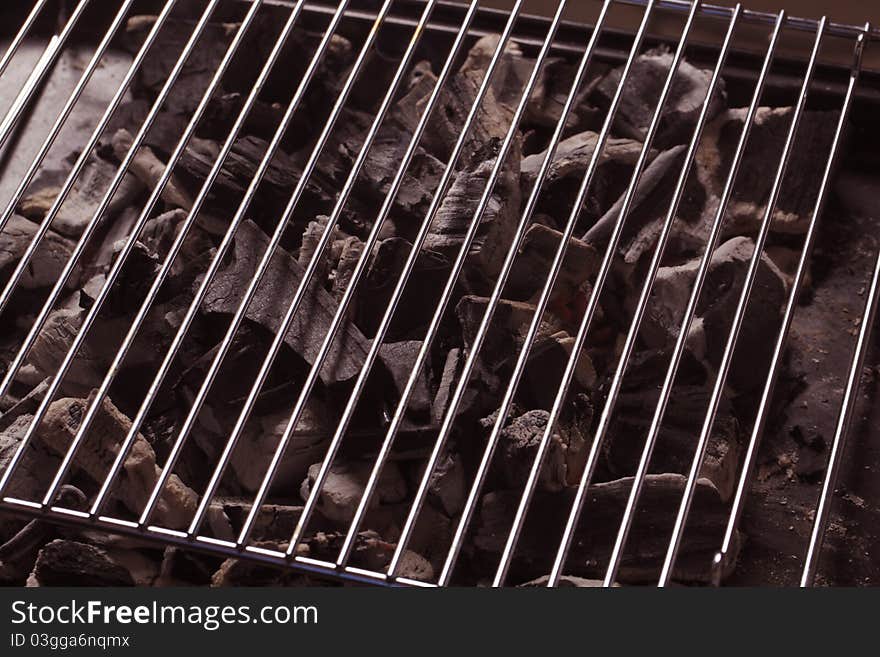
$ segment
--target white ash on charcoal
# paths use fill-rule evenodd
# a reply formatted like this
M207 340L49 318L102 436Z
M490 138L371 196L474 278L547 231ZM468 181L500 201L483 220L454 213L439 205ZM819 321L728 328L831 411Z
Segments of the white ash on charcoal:
M296 429L292 434L275 478L272 490L292 496L296 494L311 465L323 456L333 431L333 425L328 411L321 402L312 398L305 408ZM247 425L231 458L230 465L237 482L245 492L253 493L258 489L268 467L270 455L274 453L288 423L291 411L283 411L252 418Z
M656 109L656 105L674 59L672 52L666 48L657 48L644 53L637 57L632 66L622 94L614 128L618 134L643 142ZM688 141L701 112L712 75L712 70L697 68L685 59L679 64L669 95L669 100L661 118L660 128L655 139L656 144L662 148ZM595 102L607 108L620 85L624 67L618 67L608 73L595 89ZM726 108L725 82L721 79L717 91L710 100L709 119L713 118Z
M646 478L631 534L622 558L618 581L622 583L656 582L666 550L685 482L685 476L673 474L650 474ZM575 533L566 569L568 575L590 579L604 576L611 550L633 481L629 478L591 485L580 524ZM509 580L511 584L538 578L548 573L556 550L547 550L546 536L560 537L574 496L574 489L569 488L558 494L536 493L519 541ZM701 522L692 524L684 537L674 575L674 580L692 583L711 581L711 563L723 533L727 518L727 505L722 502L713 483L700 478L695 491L692 511ZM480 505L474 542L477 549L489 553L496 560L502 549L521 495L520 491L494 491L484 495ZM740 548L737 540L735 552Z
M703 293L697 308L697 318L687 339L693 354L716 369L722 358L734 314L754 251L754 242L748 237L736 237L722 244L712 256ZM769 362L787 294L786 277L766 254L762 254L748 307L738 339L737 349L746 350L757 362ZM682 308L686 307L699 266L699 260L692 260L683 265L660 268L644 324L643 337L650 347L670 349L680 329ZM734 358L729 375L729 383L742 392L757 385L752 362Z
M331 466L318 498L317 511L329 520L341 526L347 526L353 517L365 489L372 467L370 463L362 462L344 462L338 461ZM388 506L398 504L406 499L407 485L396 462L390 461L384 468L370 506L373 515L388 515ZM307 478L301 483L300 494L302 499L307 500L320 468L320 462L309 467ZM381 518L372 521L384 522Z
M105 397L96 415L88 437L82 444L75 460L75 466L96 483L101 482L109 471L120 445L132 425L129 420ZM160 471L153 449L142 435L138 434L121 469L114 490L114 495L127 510L135 515L141 513L158 478ZM73 439L85 413L88 400L68 398L55 401L49 406L45 419L35 434L38 441L55 454L63 456ZM197 495L173 473L169 478L157 504L153 519L156 524L174 529L185 527L195 512Z
M94 155L87 159L85 165L52 221L52 229L62 235L72 239L78 238L92 219L117 170L116 164ZM17 209L21 215L37 223L42 222L60 194L62 185L69 174L68 170L47 170L40 173L27 189L33 189L21 198ZM132 173L126 173L119 185L101 219L104 223L111 221L124 209L136 202L145 190L144 184Z
M160 160L148 146L140 146L131 161L130 172L146 187L153 189L160 180L166 168L166 164ZM188 210L192 208L193 200L175 176L171 174L161 193L162 198L170 209L178 208ZM112 145L115 155L122 161L132 148L134 139L126 129L120 129L112 136Z
M512 489L517 489L525 485L549 418L549 412L542 410L535 410L522 413L514 409L500 434L499 453L500 467L505 486ZM585 436L577 425L557 425L550 438L550 442L537 485L537 490L554 493L576 484L586 462L588 444ZM494 413L480 422L485 431L491 431L498 421L498 414Z

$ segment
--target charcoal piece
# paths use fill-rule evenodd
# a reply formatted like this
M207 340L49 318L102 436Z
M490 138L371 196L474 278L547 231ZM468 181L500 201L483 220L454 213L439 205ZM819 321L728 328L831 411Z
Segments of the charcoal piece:
M320 401L311 398L303 412L296 428L290 438L271 490L279 494L294 495L300 482L304 479L310 466L323 456L333 431L328 412ZM270 460L284 432L290 418L290 410L252 418L246 427L230 461L232 471L243 490L252 493L258 489L265 475Z
M387 121L381 125L370 146L351 197L357 203L361 203L364 209L359 221L368 230L389 193L413 136L412 130L419 121L422 109L413 109L420 113L414 116L411 127L401 126L399 122ZM394 198L390 215L383 228L385 238L396 235L395 225L400 224L405 237L413 237L424 220L445 168L443 163L419 144L413 152L404 177ZM315 177L319 185L331 190L337 189L344 184L363 148L365 137L371 129L374 119L373 115L353 110L346 110L317 163Z
M476 236L472 243L469 255L472 263L478 267L481 274L490 278L496 275L500 270L518 222L521 198L519 145L517 142L509 152L482 217ZM472 168L465 169L459 173L443 201L431 226L425 242L425 248L436 251L452 259L457 256L484 192L495 164L495 156L487 152L487 158Z
M92 154L87 160L76 181L52 221L52 230L69 238L78 238L92 219L117 172L117 165ZM41 173L31 185L34 191L27 194L20 201L17 209L20 214L36 222L40 222L45 218L60 192L69 171L48 170ZM138 198L144 190L144 185L130 172L123 177L101 220L105 222L115 217Z
M521 396L527 390L532 403L543 409L551 409L557 393L553 386L548 386L548 381L556 381L560 380L570 358L576 339L564 330L550 335L545 335L536 339L532 347L523 376L523 385L520 391ZM590 391L596 388L598 379L596 369L591 357L587 352L582 350L579 355L574 372L573 386L581 391Z
M539 223L531 226L524 237L520 252L514 264L508 285L512 298L523 301L532 300L536 301L543 288L562 239L562 233ZM563 264L554 287L551 302L556 313L569 305L585 289L598 271L601 259L596 250L590 245L573 237L569 242Z
M431 115L421 143L427 152L443 162L448 162L475 99L488 63L484 56L483 41L474 46L478 53L474 56L469 56L459 70L442 89L436 107ZM476 168L484 159L479 152L486 144L503 140L507 133L513 116L514 109L499 99L491 88L484 97L480 110L472 123L459 164L466 169ZM396 122L412 134L437 81L431 73L422 76L401 100L393 116Z
M93 420L87 439L82 443L74 465L95 482L102 482L110 469L120 445L131 428L131 422L113 404L109 399L105 398ZM142 435L138 434L121 469L112 493L133 515L141 513L158 478L160 471L153 449ZM90 400L66 398L57 400L50 405L43 421L36 433L38 440L54 453L63 456L74 438ZM196 510L197 494L175 475L171 474L160 497L152 519L156 524L174 529L185 528Z
M164 107L156 113L150 128L144 136L142 145L150 149L159 157L167 157L172 154L185 131L190 119L188 113L171 111ZM115 157L112 142L113 136L120 130L136 133L144 123L152 108L152 103L143 98L136 98L127 102L123 102L113 114L99 142L98 153L105 157Z
M79 309L57 309L50 314L36 338L28 356L27 363L35 368L38 374L43 377L54 376L80 329L85 313ZM62 382L62 394L87 395L90 390L100 384L104 374L105 352L97 352L88 339L72 362L67 375Z
M346 291L349 287L356 267L364 252L364 243L357 237L352 236L342 240L339 246L339 256L336 263L336 267L332 277L332 286L331 293L337 301L341 301Z
M466 492L466 485L464 468L461 456L455 453L447 453L439 462L432 473L428 490L432 501L450 517L455 517L464 507Z
M232 314L238 306L243 281L252 281L260 257L268 245L268 238L255 224L246 220L237 232L231 262L219 272L209 287L203 308L206 313ZM274 332L278 330L284 313L302 279L303 270L286 251L279 249L272 258L268 269L246 314L248 319ZM285 338L285 343L308 362L313 364L336 310L336 301L313 279ZM354 325L348 325L343 329L331 348L320 372L321 379L327 385L350 379L358 374L368 350L366 339Z
M685 483L685 476L673 474L651 475L646 477L631 533L622 557L618 581L633 583L657 581ZM611 550L634 479L627 478L593 485L588 492L581 522L575 533L566 567L568 575L590 579L604 576ZM701 522L691 522L683 537L674 575L675 580L687 582L711 582L711 563L720 543L728 516L728 506L721 501L716 489L708 480L700 479L695 490L691 514ZM574 497L574 490L570 488L557 494L539 492L534 497L518 546L511 571L514 581L526 581L543 576L550 570L556 551L547 549L546 536L560 536ZM521 493L517 491L490 492L482 498L476 522L475 547L496 556L503 548ZM739 549L739 537L733 545L734 562ZM724 574L729 575L732 566Z
M380 350L382 361L390 373L398 394L402 394L409 378L418 353L422 345L421 341L404 341L400 342L383 344ZM421 415L429 415L432 407L432 393L430 383L430 368L422 367L419 378L411 393L407 411Z
M661 153L646 167L635 190L625 221L622 242L629 245L624 248L626 264L634 264L648 248L643 232L639 230L647 222L655 221L659 210L665 219L663 209L668 208L672 198L686 150L684 146L677 146ZM626 194L625 192L604 215L590 229L584 237L584 241L594 245L603 245L607 243L616 225L620 221ZM700 191L698 185L691 185L687 199L692 202ZM657 236L652 230L649 234L656 243ZM655 230L662 230L662 223ZM637 234L640 239L635 239Z
M502 299L497 305L489 331L480 353L480 362L491 372L495 372L516 357L521 349L524 338L534 314L535 308L532 304L511 301ZM484 297L466 296L461 299L456 309L466 347L470 348L490 300ZM555 335L560 329L559 320L549 313L545 313L538 331L539 338Z
M436 310L436 306L449 274L451 265L446 257L434 251L423 249L419 255L398 304L399 308L407 308L405 313L398 312L390 326L386 340L391 341L405 340L419 329L427 326ZM404 265L413 248L412 243L402 238L391 238L381 241L376 249L359 291L358 325L369 336L378 328L401 274Z
M73 242L50 229L33 255L28 266L22 272L19 285L22 289L29 290L54 286L71 255L74 247ZM11 272L20 260L36 233L37 225L18 215L12 215L0 235L0 272ZM68 280L67 287L73 288L78 284L80 267L76 267Z
M131 173L146 187L154 190L164 173L166 166L149 147L141 146L132 159L130 167ZM162 198L170 208L179 208L187 210L192 208L193 200L187 191L173 173L161 192ZM114 152L120 160L124 159L133 145L133 136L126 130L120 129L113 135L112 142Z
M215 182L212 186L205 206L209 211L223 218L231 218L231 210L238 207L268 148L268 142L256 136L246 136L237 139L223 164ZM274 227L289 201L302 173L300 164L281 149L277 149L266 170L259 188L250 205L253 218L254 212L265 214ZM188 189L193 190L199 189L215 164L216 159L203 141L199 144L190 144L182 153L176 170ZM312 217L330 212L335 200L332 186L323 186L320 176L310 176L299 203L297 216Z
M39 553L32 576L29 580L29 586L134 586L135 582L128 570L112 559L106 550L87 544L71 540L57 539L46 545Z
M500 434L499 453L500 465L506 486L512 489L521 489L526 483L549 418L549 412L542 410L532 410L514 417L512 412ZM536 490L558 492L571 485L576 485L577 481L568 472L568 462L584 461L586 457L584 437L576 427L565 427L558 425L552 434L538 481ZM491 431L497 422L497 413L480 421L485 431Z
M562 229L567 222L598 141L598 134L586 131L568 137L559 143L542 188L541 198L536 207L536 212L549 216L556 224L556 228ZM585 230L604 214L625 189L643 145L631 139L609 138L599 158L596 171L578 223ZM547 151L522 158L522 177L521 183L523 190L532 191ZM652 160L656 153L652 151L648 154Z
M51 476L57 469L60 459L37 440L31 440L11 480L6 492L8 496L26 500L41 499L51 482ZM21 415L0 433L0 473L5 472L25 435L33 419L33 415ZM9 514L1 514L0 519L0 541L4 542L12 537L25 523L20 519Z
M696 444L709 401L710 390L704 386L678 385L668 403L651 464L651 473L673 473L687 475L693 461ZM618 397L615 415L610 426L605 448L609 469L619 477L635 473L650 428L651 414L645 411L655 403L653 397L647 397L640 386L630 385ZM719 407L699 476L712 482L723 502L729 502L735 490L738 470L746 437L742 433L730 403L724 399Z
M202 36L185 63L165 105L175 112L193 112L219 66L238 26L212 22L208 22ZM195 28L195 22L170 17L159 32L135 78L132 91L138 96L154 98L158 95ZM157 20L156 16L139 15L131 17L126 26L125 45L133 53L139 49Z
M234 125L245 105L246 95L235 92L212 96L200 126L199 132L200 136L210 139L222 141L230 134ZM255 136L268 141L272 139L277 127L280 123L285 111L280 103L270 103L257 99L253 104L244 121L242 128L242 134Z
M346 527L352 519L365 489L372 467L370 463L360 462L343 462L338 460L331 467L318 499L317 509L326 519ZM389 505L401 502L405 499L407 491L406 483L396 462L390 460L384 467L375 492L370 502L370 508L375 509L381 505ZM303 500L307 500L321 465L317 463L309 468L308 475L302 483L300 494Z
M432 405L432 418L435 424L441 423L448 408L458 376L464 364L464 355L460 348L453 348L447 352L442 374ZM462 405L466 407L474 400L465 396Z
M36 385L25 395L21 399L15 400L13 404L0 416L0 431L4 431L23 415L32 414L36 411L39 405L44 398L49 385L48 377ZM9 399L8 394L6 399Z
M644 52L634 61L621 97L614 128L618 134L642 141L646 138L648 129L656 109L656 105L674 58L672 53L665 47ZM665 148L686 141L693 129L701 112L712 75L711 70L698 68L686 61L682 61L678 66L655 140L658 147ZM605 107L609 106L620 85L624 67L618 67L609 72L597 86L595 94L597 103ZM722 79L710 101L709 118L713 118L726 108L726 95Z
M706 279L705 290L714 292L703 294L697 308L697 319L689 336L689 344L695 354L717 368L722 356L734 313L754 250L754 242L745 236L726 241L713 255ZM744 318L737 345L751 355L749 359L734 359L729 376L730 383L741 391L749 390L759 383L754 377L753 362L769 362L780 317L784 307L787 286L784 276L766 254L762 254L748 309ZM654 293L644 323L644 339L653 346L669 346L676 339L681 319L681 311L690 295L700 261L694 260L684 264L660 269L654 288Z
M154 585L159 586L172 586L184 584L206 586L210 584L217 565L218 560L207 557L203 554L174 547L169 547L164 550L162 561L160 565L160 573Z

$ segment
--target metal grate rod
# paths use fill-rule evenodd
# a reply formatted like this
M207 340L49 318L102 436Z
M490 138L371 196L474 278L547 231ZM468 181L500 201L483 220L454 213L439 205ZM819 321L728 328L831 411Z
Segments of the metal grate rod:
M63 481L79 446L87 434L93 420L117 374L121 369L125 358L175 261L187 236L194 225L204 203L232 149L244 124L278 59L282 50L300 15L304 4L301 0L292 11L261 70L220 151L211 169L185 218L178 229L177 234L138 311L99 388L94 392L88 409L43 501L44 505L51 503ZM110 275L96 297L90 310L96 316L112 289L116 276ZM133 245L138 238L143 227L138 225L131 231L129 242ZM154 204L148 204L143 216L148 217ZM222 249L218 249L218 256L222 258Z
M35 92L39 87L53 65L83 13L91 0L81 0L68 20L60 34L49 42L39 65L35 70L35 75L27 80L20 94L0 124L0 147L4 146L25 109L29 104Z
M796 106L763 220L759 232L723 354L705 418L689 473L660 576L659 585L666 586L670 580L700 472L723 394L739 335L757 275L761 260L796 140L821 46L825 35L826 20L823 16L818 27L812 52Z
M53 378L31 422L20 447L27 447L38 428L99 311L102 304L136 242L138 235L148 220L150 214L172 174L173 169L186 147L206 109L211 98L248 29L252 23L263 0L254 0L251 9L237 31L185 131L175 148L158 182L133 228L125 245L116 257L102 289L83 321L56 374ZM60 293L64 283L78 260L128 169L177 77L173 74L168 80L152 108L150 114L136 136L96 212L84 231L57 284L42 310L23 347L19 351L15 360L20 363L35 339L37 331L42 327ZM220 0L214 0L206 9L195 32L191 36L187 46L194 46ZM175 72L180 74L186 57L180 57L175 64ZM11 464L4 475L10 475L14 469ZM4 489L0 482L0 495Z
M383 12L363 45L357 61L349 74L344 87L333 108L330 118L313 150L309 160L258 267L230 324L174 444L160 476L151 494L150 500L139 521L141 525L146 525L176 460L204 402L237 331L264 275L268 269L272 258L279 247L286 227L305 189L309 179L325 146L376 38L381 22L392 3L388 0L383 6ZM303 283L311 279L320 262L316 252L303 276ZM213 487L216 476L218 484L223 469L221 461L215 469L211 479ZM332 227L329 223L320 241L327 243L332 235ZM305 285L300 285L297 294L301 299L305 292ZM224 449L224 457L228 448L231 456L231 449L228 442ZM145 400L145 407L150 400Z
M836 428L828 466L819 499L800 583L801 587L813 587L823 543L829 520L831 504L844 453L847 435L856 405L861 376L869 345L869 339L873 331L880 297L880 253L878 253L858 339L852 359Z
M286 449L301 416L310 393L317 380L319 371L345 316L358 284L370 261L375 247L380 237L380 231L390 213L395 199L430 118L441 97L442 90L452 71L457 56L467 36L468 29L477 9L477 2L472 2L430 97L424 109L377 217L363 247L363 251L352 273L348 284L333 319L298 398L272 459L239 537L239 542L246 542ZM373 346L378 350L380 343L374 339ZM286 554L291 555L295 552L289 546ZM405 73L405 66L400 69L401 75ZM282 322L282 329L286 330L287 324ZM429 18L426 6L425 21ZM420 34L423 27L416 29ZM394 96L388 96L389 103ZM276 355L270 351L272 358Z
M739 5L730 22L714 73L708 87L706 95L670 206L641 294L606 403L606 408L611 406L619 390L623 375L633 348L655 274L659 266L680 202L684 195L685 186L709 113L712 98L717 88L741 11ZM575 342L547 422L508 538L496 576L496 584L503 585L537 483L556 423L559 417L578 362L577 355L581 353L603 285L595 287ZM695 14L701 4L695 1L666 81L638 163L621 209L619 223L620 228L627 217L644 166L648 148L653 141L675 73L680 63ZM598 436L594 441L594 449L598 449L602 439ZM556 584L552 575L548 580L548 587Z
M38 0L13 39L6 51L0 59L0 76L1 78L9 63L16 53L44 7L49 0Z
M100 136L125 93L127 87L156 37L161 27L177 0L169 0L153 27L105 112L61 188L58 196L47 213L46 217L32 240L16 271L20 271L27 258L36 248L36 241L48 231L50 225L84 165L90 152L98 142ZM6 394L29 349L42 327L74 266L74 261L84 249L86 240L81 239L44 305L37 319L29 332L24 344L18 351L0 385L0 398ZM21 458L30 443L29 439L21 441L12 459L0 478L0 497L4 493ZM112 186L100 205L106 207L115 191ZM12 280L10 280L3 298L8 298L12 291ZM32 434L39 422L34 422L28 436ZM96 224L97 213L90 224ZM4 307L5 303L0 302L0 311Z
M416 237L374 337L373 344L347 403L341 420L333 437L335 443L341 442L359 401L369 375L391 323L410 276L421 253L421 249L455 175L455 168L466 144L468 135L485 96L489 89L495 72L505 52L521 9L522 1L518 0L512 9L463 126L455 146L447 163L424 220ZM346 534L343 545L336 560L336 567L344 567L350 557L360 524L367 510L393 442L393 434L387 434L380 448ZM317 502L323 480L319 474L305 508L311 513ZM308 518L304 512L295 529L291 542L292 548L301 540ZM421 349L413 370L420 367Z
M866 38L861 34L856 41L853 64L843 105L830 150L830 155L820 184L819 193L806 234L803 248L792 284L782 323L776 339L769 372L764 387L750 437L721 547L713 562L715 584L720 584L720 578L728 562L757 458L758 450L768 417L776 383L794 316L797 308L816 236L818 223L824 211L831 185L831 180L839 159L842 141L861 71L862 59Z
M362 390L380 349L395 305L392 300L377 331L348 401L329 444L328 449L296 525L286 552L292 555L303 538L303 534L316 506L327 475L344 436ZM414 262L432 220L438 210L453 175L455 165L462 151L469 128L475 119L482 100L489 88L490 79L500 60L521 6L520 0L512 10L505 32L500 39L455 147L445 168L418 236L415 240L404 270ZM438 79L427 105L428 109L423 115L415 132L416 138L412 143L417 144L431 114L432 109L448 78L462 39L468 32L478 3L473 3L447 61ZM340 553L347 553L347 546L353 543L350 532ZM388 194L380 216L386 212L393 194ZM361 503L353 516L352 526L356 526ZM344 561L337 560L337 566L344 566ZM363 258L370 252L365 249ZM371 488L369 480L365 489ZM382 461L381 454L376 461ZM406 165L401 170L406 171ZM361 500L367 497L363 494Z
M692 322L713 255L717 247L725 214L744 153L750 131L744 128L735 159L735 165L732 169L725 192L725 197L720 205L713 230L701 263L685 315L681 325L671 361L664 382L630 493L603 583L606 587L614 584L627 538L635 516L635 512L666 409L674 384ZM785 23L784 10L779 16L765 60L763 69L747 119L747 127L752 127L766 76L769 71L782 29Z

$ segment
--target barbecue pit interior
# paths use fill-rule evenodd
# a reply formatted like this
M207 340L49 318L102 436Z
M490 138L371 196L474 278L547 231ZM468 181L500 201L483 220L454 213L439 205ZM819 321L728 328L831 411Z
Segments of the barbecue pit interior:
M737 8L719 19L686 2L675 12L650 1L627 33L605 27L623 2L595 3L593 26L486 10L474 4L393 1L328 3L209 1L47 2L2 7L5 26L33 25L1 69L0 247L0 582L7 585L295 585L355 582L418 585L873 585L880 577L880 416L876 320L879 242L878 75L860 66L875 34L825 23L808 28L781 15L765 24ZM849 43L853 67L823 64L823 45ZM650 28L658 17L678 22L679 40L656 38ZM775 54L804 31L811 43L799 59ZM717 42L690 39L699 25L714 26Z

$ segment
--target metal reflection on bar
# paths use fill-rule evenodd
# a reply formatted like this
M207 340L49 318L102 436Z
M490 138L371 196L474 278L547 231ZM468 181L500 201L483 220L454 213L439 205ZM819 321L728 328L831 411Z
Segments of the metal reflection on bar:
M6 51L0 59L0 77L1 77L32 27L42 10L49 0L39 0L34 5L24 22L17 32Z

